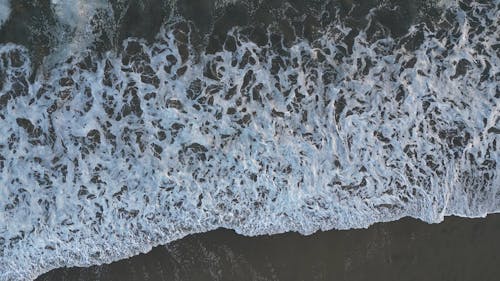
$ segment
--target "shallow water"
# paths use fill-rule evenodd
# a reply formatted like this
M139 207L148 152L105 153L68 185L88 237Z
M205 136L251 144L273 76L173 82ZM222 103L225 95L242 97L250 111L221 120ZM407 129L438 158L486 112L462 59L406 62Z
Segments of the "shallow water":
M497 142L499 129L499 1L449 2L404 1L179 1L53 1L11 3L11 14L0 30L0 264L0 279L31 279L53 268L108 263L196 233L224 227L248 236L295 231L308 235L319 230L363 228L378 222L390 221L409 216L433 223L442 221L445 216L481 217L500 210Z

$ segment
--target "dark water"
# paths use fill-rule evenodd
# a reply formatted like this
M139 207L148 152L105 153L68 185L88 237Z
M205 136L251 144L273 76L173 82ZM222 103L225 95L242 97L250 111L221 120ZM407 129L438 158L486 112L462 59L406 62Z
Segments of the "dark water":
M93 34L108 31L91 39L91 49L97 53L120 49L124 40L131 37L145 39L152 42L164 24L182 19L190 22L194 25L193 44L210 53L223 50L227 32L236 27L242 28L248 39L261 45L267 43L269 28L275 35L283 36L284 42L288 47L297 39L306 39L312 41L322 34L323 29L333 22L341 19L344 25L353 29L350 40L369 24L368 15L373 12L373 21L370 25L396 38L405 35L411 25L420 22L431 22L441 15L435 1L419 1L345 0L279 0L267 1L247 0L229 1L203 0L182 0L178 1L156 0L109 0L110 14L92 15L90 28ZM58 46L72 40L77 36L74 31L75 27L61 24L56 13L49 0L30 1L26 0L16 0L11 3L11 14L0 30L0 43L14 43L27 47L32 55L33 69L37 69L45 57L56 50Z
M114 280L118 281L161 280L350 280L381 281L385 280L472 281L478 280L489 281L500 280L500 244L497 239L500 235L500 215L490 215L483 219L471 219L448 217L443 223L430 225L420 221L406 218L395 222L376 224L367 229L355 230L322 232L307 236L290 233L270 236L248 237L237 235L232 231L223 229L201 234L192 235L168 245L154 248L151 252L107 265L80 268L58 269L41 276L38 281Z

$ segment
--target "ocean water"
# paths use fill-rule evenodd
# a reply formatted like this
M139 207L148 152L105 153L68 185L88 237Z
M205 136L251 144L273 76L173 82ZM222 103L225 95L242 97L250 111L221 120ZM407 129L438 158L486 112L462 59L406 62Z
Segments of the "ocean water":
M78 1L49 1L37 3L17 2L0 33L0 239L0 280L29 280L56 267L97 265L129 257L191 234L224 227L248 236L296 231L307 235L319 230L363 228L377 222L393 221L409 215L429 223L441 222L445 216L481 217L500 211L499 152L498 148L500 83L499 38L500 1L490 1L256 1ZM8 2L2 1L0 19L8 17ZM25 16L30 19L26 27L14 20Z

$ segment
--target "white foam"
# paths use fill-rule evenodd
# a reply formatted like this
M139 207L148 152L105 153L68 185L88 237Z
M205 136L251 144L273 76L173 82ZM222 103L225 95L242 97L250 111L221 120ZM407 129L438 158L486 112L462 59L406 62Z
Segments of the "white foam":
M77 54L85 50L101 34L95 32L110 32L113 21L113 11L108 0L51 0L51 6L58 21L59 25L55 33L59 36L60 43L47 60L46 64L50 66L66 57ZM99 25L99 29L94 27Z
M0 29L5 22L6 22L10 15L11 10L10 5L10 1L8 0L0 0Z
M269 47L259 47L233 32L239 43L236 51L196 57L194 51L183 61L183 46L175 38L172 25L165 27L152 46L130 38L125 47L132 55L107 53L104 59L77 57L62 63L33 83L26 82L31 73L27 51L17 45L0 46L0 73L5 79L0 97L0 280L31 279L55 267L100 264L131 256L192 233L227 227L245 235L269 234L292 231L308 234L318 230L362 228L375 223L411 216L432 223L441 222L446 215L477 217L500 211L498 130L498 76L500 61L495 48L499 17L498 9L477 7L478 19L484 28L478 35L468 28L467 16L457 9L457 25L463 36L455 38L451 29L443 38L424 28L413 27L412 32L423 31L425 41L415 52L408 51L389 38L370 43L363 32L356 38L352 55L340 56L347 47L341 42L350 30L335 25L316 42L297 41L288 54L279 54ZM469 62L464 73L458 67L464 59Z

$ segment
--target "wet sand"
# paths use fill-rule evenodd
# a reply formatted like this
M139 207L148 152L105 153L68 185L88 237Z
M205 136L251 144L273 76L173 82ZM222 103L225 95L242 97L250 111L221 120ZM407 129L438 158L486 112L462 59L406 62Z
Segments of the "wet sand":
M270 236L250 237L240 236L229 230L222 229L202 234L192 235L168 245L154 248L151 252L107 265L79 268L58 269L41 276L37 281L110 280L124 281L141 280L366 280L419 280L454 281L499 280L500 272L500 214L495 214L483 219L472 219L449 217L442 223L432 225L413 219L407 218L394 222L376 224L367 229L321 232L308 236L291 233Z

